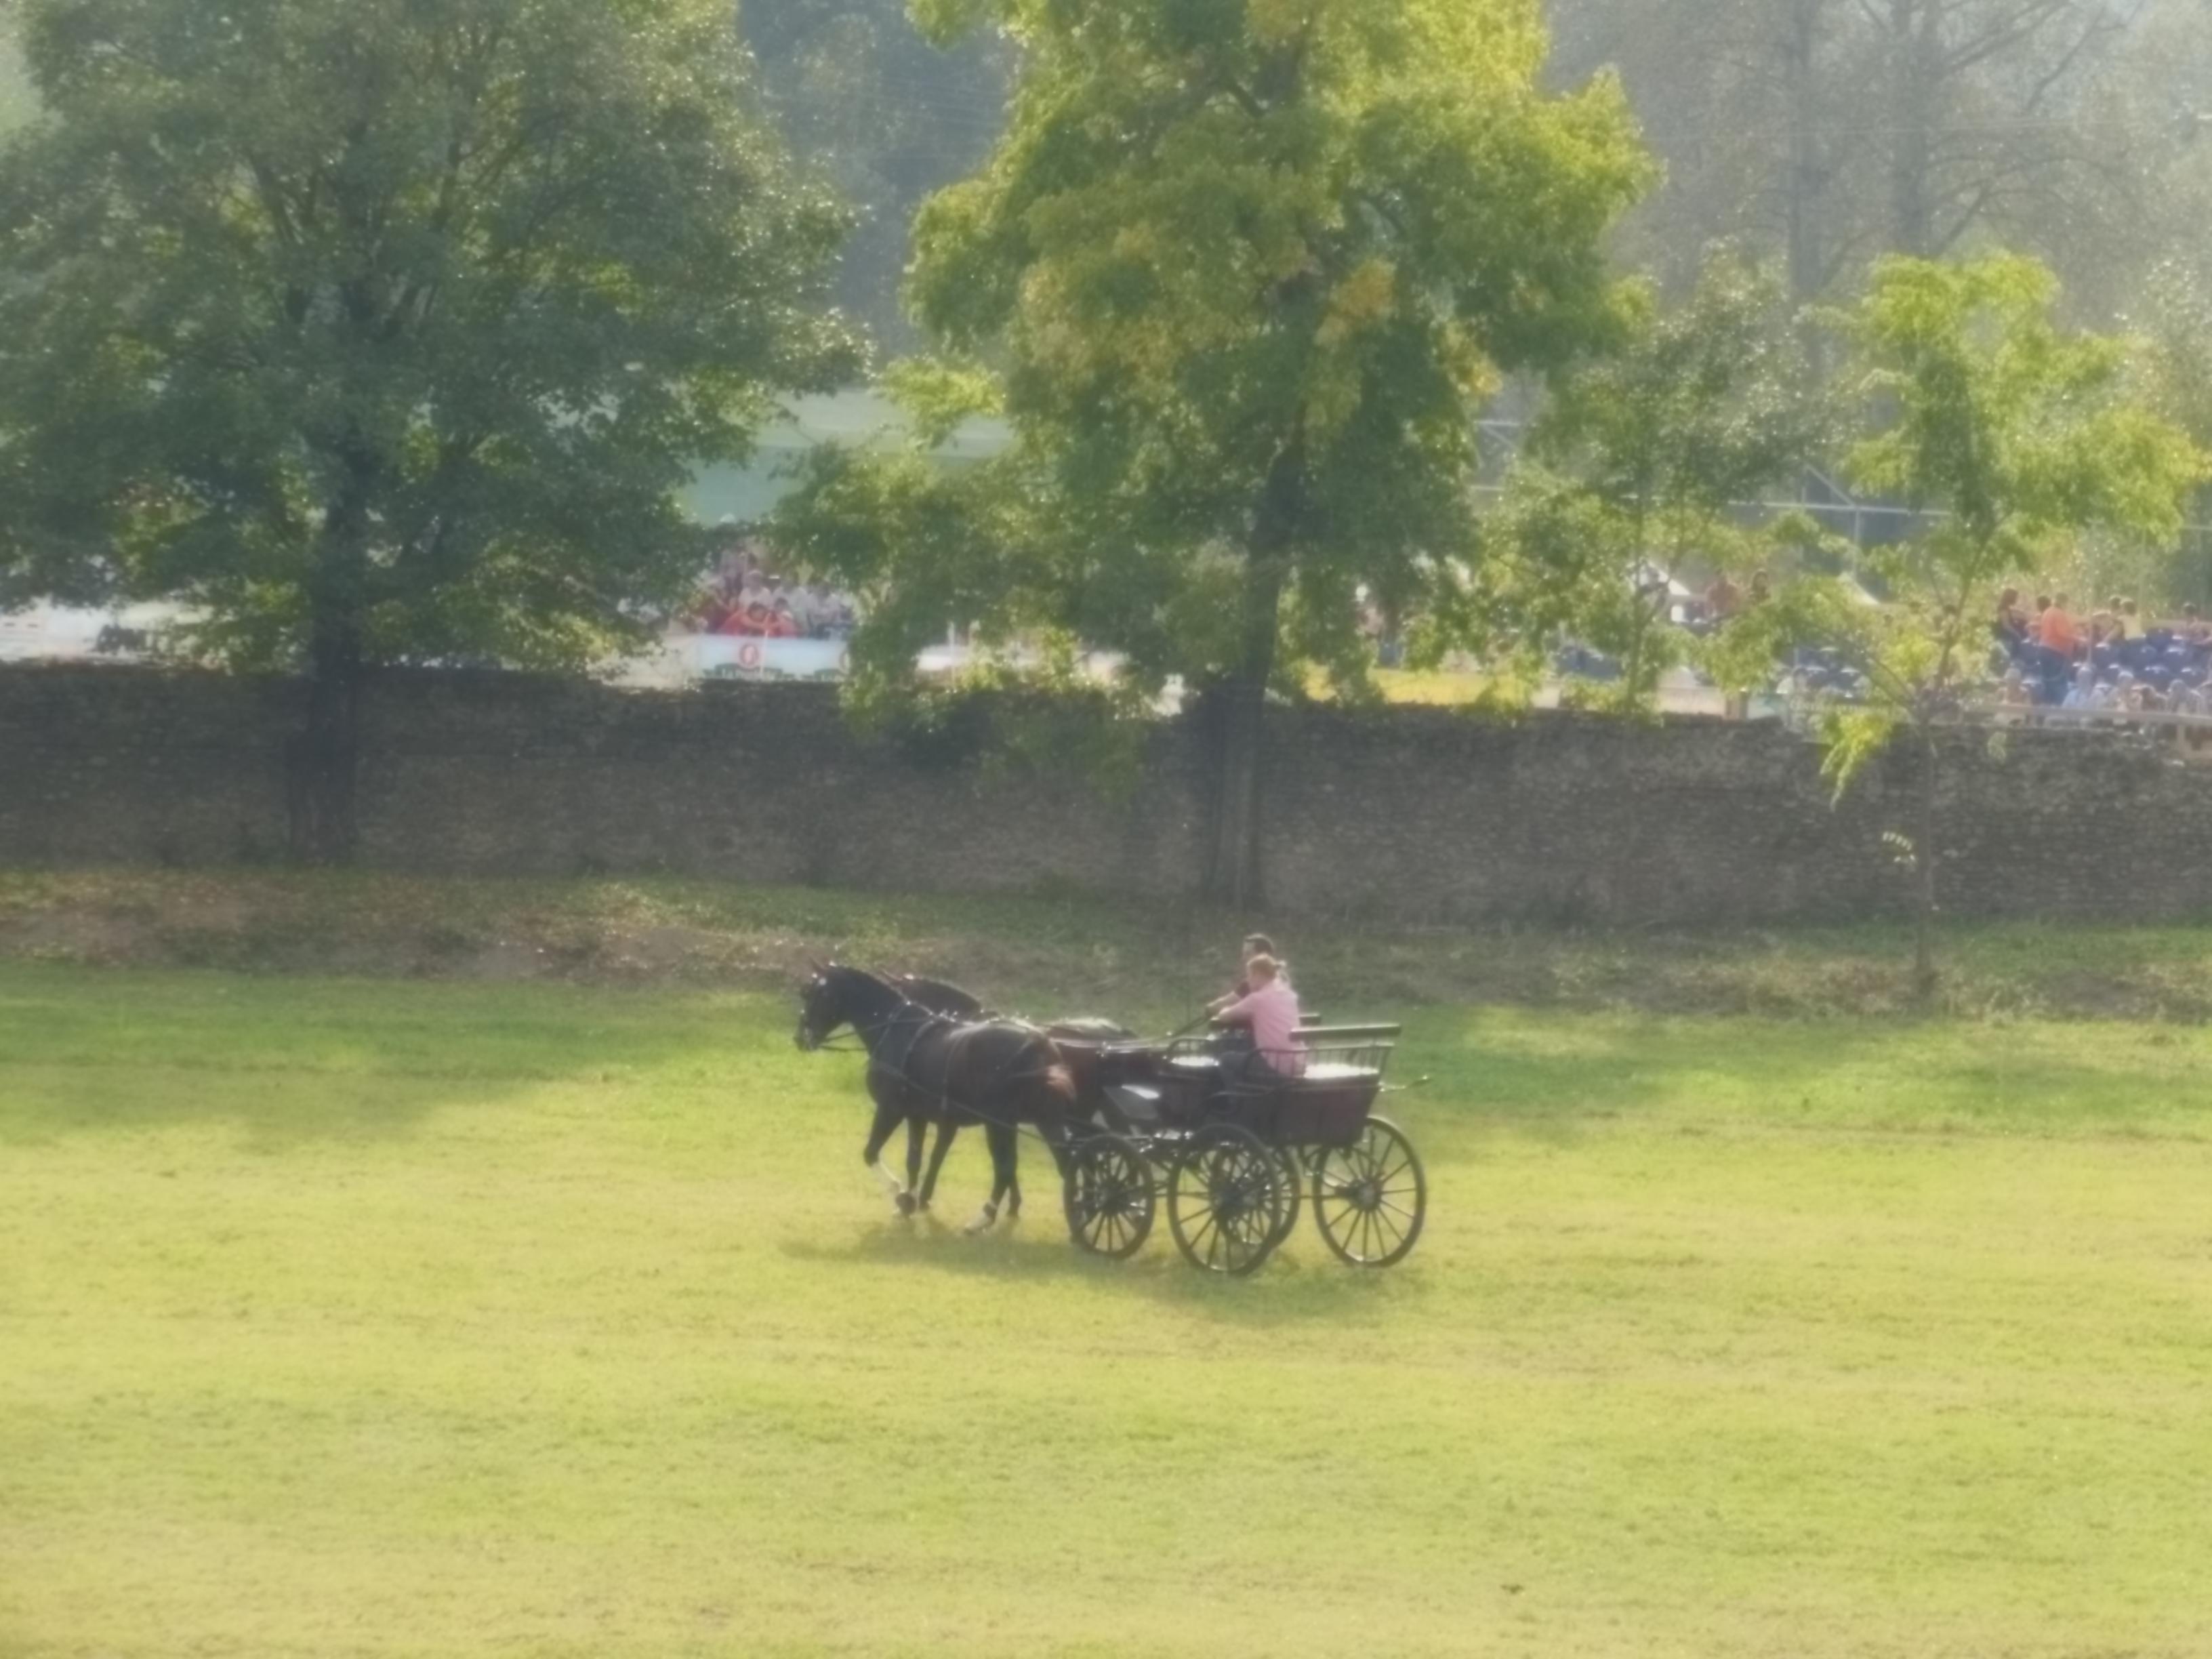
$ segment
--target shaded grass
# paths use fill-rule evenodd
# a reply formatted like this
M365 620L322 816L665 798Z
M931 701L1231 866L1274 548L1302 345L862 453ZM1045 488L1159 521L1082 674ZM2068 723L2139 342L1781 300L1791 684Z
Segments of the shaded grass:
M879 895L677 880L457 881L353 872L94 871L0 872L0 958L279 973L762 988L788 984L817 955L896 967L965 982L1000 1004L1052 1014L1085 1009L1149 1018L1194 1010L1229 977L1235 940L1254 921L1194 908L1058 896L1023 898ZM1910 923L1670 932L1406 926L1349 918L1262 919L1333 1016L1387 1012L1408 1005L1474 1003L1690 1014L1881 1017L1920 1011L1910 979ZM1940 1015L1979 1020L2044 1018L2195 1023L2212 1015L2212 931L2193 925L2157 929L1989 924L1946 929Z
M855 1061L793 1050L787 997L736 991L310 981L13 965L0 973L0 1654L828 1653L2197 1654L2212 1619L2198 1558L2212 1512L2212 1267L2205 1034L2165 1025L1730 1020L1534 1007L1414 1010L1398 1071L1433 1081L1392 1101L1430 1163L1431 1227L1407 1265L1366 1278L1337 1267L1305 1231L1254 1281L1200 1279L1157 1243L1119 1267L1077 1258L1044 1210L995 1238L891 1222L859 1164ZM982 1149L963 1142L946 1175L954 1215L981 1190Z

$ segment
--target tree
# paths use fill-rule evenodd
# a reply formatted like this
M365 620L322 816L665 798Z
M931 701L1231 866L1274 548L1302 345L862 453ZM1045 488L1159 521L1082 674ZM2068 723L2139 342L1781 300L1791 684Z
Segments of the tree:
M972 171L987 156L1003 125L1007 79L999 41L980 34L950 50L936 50L914 28L902 0L747 0L742 10L744 38L758 60L767 103L795 155L830 181L857 217L841 262L836 290L842 307L865 324L879 349L906 351L918 344L899 307L898 291L915 210L926 196Z
M1906 736L1920 751L1918 821L1906 843L1919 890L1915 975L1923 993L1933 988L1941 732L1957 723L1965 690L1987 674L1999 584L2035 574L2084 529L2100 526L2166 541L2179 532L2185 492L2205 474L2207 456L2148 405L2133 378L2126 341L2063 331L2052 319L2057 288L2045 267L2014 255L1953 264L1892 257L1878 264L1864 301L1837 320L1854 354L1848 386L1871 422L1846 459L1846 474L1859 489L1901 500L1916 513L1915 532L1873 556L1891 603L1870 608L1844 592L1810 582L1770 617L1739 631L1734 648L1766 655L1790 632L1814 631L1842 644L1867 671L1871 690L1865 706L1833 711L1826 731L1830 769L1841 787L1895 739Z
M1474 558L1474 417L1504 369L1546 370L1619 333L1623 308L1601 249L1605 231L1644 184L1648 167L1611 82L1554 98L1536 86L1546 46L1534 0L1407 0L1384 7L1327 0L923 0L917 15L941 36L988 21L1010 32L1020 65L1009 131L981 173L933 198L919 217L908 299L948 360L905 380L940 418L964 404L1001 409L1015 437L1001 460L950 480L849 457L824 458L784 521L787 538L878 595L861 661L902 673L909 643L956 618L1000 633L1047 625L1127 654L1129 684L1154 688L1172 673L1215 688L1221 748L1204 891L1233 905L1259 898L1259 787L1266 696L1316 664L1354 689L1366 684L1356 590L1397 614L1453 615L1455 572Z
M1625 348L1565 377L1508 477L1504 506L1488 536L1498 554L1486 565L1487 608L1538 659L1560 629L1618 659L1621 673L1607 700L1627 710L1653 708L1661 677L1689 655L1689 635L1665 626L1668 575L1687 566L1739 570L1759 561L1771 543L1767 531L1745 518L1741 503L1791 475L1814 453L1819 434L1807 366L1776 282L1726 250L1711 258L1694 292L1673 310L1646 309Z
M838 213L788 179L782 156L747 113L746 64L719 0L23 0L24 48L45 115L0 150L0 602L47 592L173 599L187 609L179 647L237 667L304 672L305 723L290 756L295 849L326 860L350 848L361 687L378 664L484 658L529 665L579 665L647 635L652 609L695 580L702 550L672 501L695 462L743 454L781 387L830 387L853 361L839 325L808 307L842 234Z
M2141 188L2142 145L2165 135L2110 118L2097 100L2142 6L2098 0L1562 0L1585 61L1616 61L1669 176L1635 225L1635 238L1670 275L1687 270L1707 240L1726 235L1786 262L1794 296L1806 302L1855 285L1863 267L1885 252L1932 258L1993 239L2051 254L2156 218L2155 197Z

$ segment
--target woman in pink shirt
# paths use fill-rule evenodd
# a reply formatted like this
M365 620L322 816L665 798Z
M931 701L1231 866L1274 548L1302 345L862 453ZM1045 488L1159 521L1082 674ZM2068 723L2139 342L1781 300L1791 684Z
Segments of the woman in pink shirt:
M1250 991L1214 1014L1215 1024L1249 1027L1259 1061L1279 1076L1300 1076L1305 1069L1306 1057L1299 1036L1299 1007L1296 994L1280 977L1276 959L1264 952L1250 957L1244 964Z

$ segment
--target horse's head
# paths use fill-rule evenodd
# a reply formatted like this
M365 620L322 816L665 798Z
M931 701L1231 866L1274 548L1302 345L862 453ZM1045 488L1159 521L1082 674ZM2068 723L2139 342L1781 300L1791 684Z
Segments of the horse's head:
M851 1018L838 988L836 966L817 963L811 964L811 975L799 988L800 1012L793 1041L802 1051L817 1052L830 1035Z

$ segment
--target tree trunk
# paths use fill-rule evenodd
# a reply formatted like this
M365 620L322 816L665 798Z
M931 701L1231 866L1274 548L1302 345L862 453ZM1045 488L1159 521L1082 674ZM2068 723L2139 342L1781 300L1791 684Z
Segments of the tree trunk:
M1212 835L1203 893L1209 901L1242 911L1256 907L1263 899L1260 801L1264 748L1266 696L1275 654L1277 615L1286 575L1279 563L1253 561L1247 579L1242 663L1225 687L1224 702L1218 722Z
M369 601L371 507L382 470L375 449L355 432L334 447L343 481L326 508L306 594L311 621L307 657L307 706L302 728L288 742L286 756L290 851L295 859L314 864L339 864L351 858L357 838L356 790L359 756L359 714L364 667L362 623Z
M357 840L356 788L359 759L359 714L363 670L357 632L349 627L335 626L318 633L310 656L305 719L301 729L289 741L287 757L290 850L300 861L328 865L349 860Z
M1225 703L1218 726L1212 836L1201 892L1207 900L1235 909L1250 909L1264 901L1261 803L1267 693L1276 659L1279 605L1289 579L1291 555L1304 501L1303 434L1295 434L1274 459L1258 506L1248 548L1239 661L1225 688Z
M1934 148L1942 42L1937 29L1941 13L1926 0L1891 0L1891 73L1893 76L1889 161L1890 225L1889 251L1923 258L1934 257Z
M1916 924L1914 981L1915 995L1923 1002L1933 997L1936 986L1937 975L1933 951L1937 891L1937 850L1935 839L1940 752L1932 733L1923 742L1915 866L1918 888Z
M1822 0L1796 0L1786 13L1779 49L1782 88L1789 120L1786 204L1788 269L1791 298L1806 307L1818 298L1826 286L1826 204L1823 140L1819 126L1815 72Z

